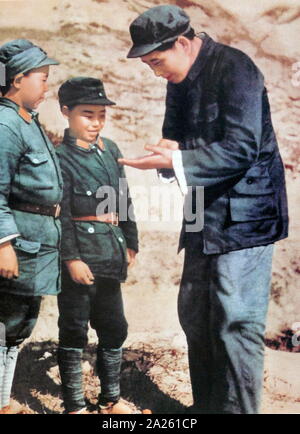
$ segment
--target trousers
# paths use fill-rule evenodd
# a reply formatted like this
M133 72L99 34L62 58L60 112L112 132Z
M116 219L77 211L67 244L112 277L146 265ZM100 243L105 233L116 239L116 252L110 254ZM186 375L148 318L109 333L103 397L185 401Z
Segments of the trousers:
M254 247L218 255L206 255L192 248L186 248L184 265L178 300L178 309L179 319L187 339L190 374L195 410L200 413L214 413L254 414L259 412L263 375L265 321L268 307L272 264L273 244L265 246Z
M89 286L75 283L65 269L62 274L62 291L58 296L59 318L59 338L58 361L62 383L62 389L64 404L66 412L78 411L85 406L82 384L82 372L81 363L83 350L88 341L88 322L94 328L99 339L97 350L97 360L96 364L101 386L101 392L99 396L99 404L104 405L108 402L117 402L120 396L120 375L122 356L122 345L127 336L127 323L124 313L120 283L116 280L96 277L94 285Z

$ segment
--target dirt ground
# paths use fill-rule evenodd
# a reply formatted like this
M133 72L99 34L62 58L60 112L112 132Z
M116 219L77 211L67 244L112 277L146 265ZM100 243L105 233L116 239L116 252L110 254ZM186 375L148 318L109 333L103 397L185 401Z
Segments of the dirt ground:
M216 40L240 48L253 58L264 74L272 108L273 121L285 163L290 213L290 237L277 244L273 269L272 295L269 310L266 337L271 347L266 352L264 391L262 413L300 413L300 382L299 377L300 357L297 346L288 346L289 351L275 351L276 343L285 341L283 331L295 329L300 321L300 230L299 221L300 185L300 149L298 144L300 107L299 44L300 7L292 0L193 0L169 1L183 7L192 18L192 23L197 31L205 31ZM164 111L165 82L156 78L140 61L125 59L130 45L128 25L141 12L151 6L165 3L158 0L62 0L28 1L0 1L0 25L1 43L19 37L25 37L37 43L61 62L60 66L52 68L48 98L40 107L40 119L53 138L60 137L66 124L59 112L56 94L60 83L71 76L88 75L103 78L109 96L118 106L109 110L104 135L116 141L126 156L142 155L145 143L154 143L159 139ZM162 413L182 412L186 406L191 404L191 397L185 340L177 318L177 296L182 266L183 254L177 255L177 247L180 218L162 222L159 202L155 201L149 192L156 196L162 190L173 197L175 209L181 209L182 197L176 185L167 186L160 184L153 170L146 173L128 169L127 174L135 202L141 239L139 258L124 287L124 299L129 328L129 336L125 344L122 382L123 396L138 408L147 407ZM61 412L61 401L56 359L57 331L57 310L55 298L46 296L38 324L31 338L22 349L14 386L14 398L26 407L28 412L45 413ZM93 373L95 338L92 330L84 364L86 395L92 403L96 398L98 387L97 378ZM146 208L150 211L151 221L142 218ZM287 345L277 345L281 350Z

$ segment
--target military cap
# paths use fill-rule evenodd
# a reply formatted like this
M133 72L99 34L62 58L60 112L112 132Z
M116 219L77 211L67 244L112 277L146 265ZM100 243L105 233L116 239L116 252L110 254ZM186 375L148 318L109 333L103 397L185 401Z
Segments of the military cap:
M46 52L41 48L26 39L16 39L6 43L0 47L0 62L5 65L6 78L10 79L19 74L27 72L33 69L48 65L56 65L60 62L48 57Z
M65 105L69 107L82 104L103 105L115 105L115 102L113 102L107 98L102 81L98 79L90 77L75 77L68 80L61 85L58 91L59 102L61 106Z
M177 6L171 5L163 5L161 6L154 7L144 12L131 23L130 28L130 32L133 44L127 56L129 58L141 57L155 50L165 43L175 42L178 36L186 34L191 30L190 23L190 19L183 9Z

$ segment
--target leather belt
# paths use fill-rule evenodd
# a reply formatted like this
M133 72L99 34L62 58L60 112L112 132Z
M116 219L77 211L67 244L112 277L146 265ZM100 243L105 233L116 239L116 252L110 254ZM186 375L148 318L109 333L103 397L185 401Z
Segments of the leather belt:
M119 222L119 217L117 213L112 213L114 212L110 213L109 213L96 216L90 216L72 217L73 222L74 221L97 221L111 224L115 226L118 226Z
M51 205L48 206L44 205L40 205L24 202L18 202L20 201L16 202L9 203L10 208L11 208L15 210L22 211L30 213L38 214L42 215L51 216L55 218L58 218L60 214L61 208L59 204Z

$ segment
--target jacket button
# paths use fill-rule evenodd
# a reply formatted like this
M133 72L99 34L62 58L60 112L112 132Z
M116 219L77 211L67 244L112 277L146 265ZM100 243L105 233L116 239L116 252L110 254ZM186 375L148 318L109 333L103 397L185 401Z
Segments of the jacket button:
M96 230L92 227L89 227L88 230L89 233L94 233L95 231Z
M35 157L32 161L34 162L32 163L39 163L39 160L36 158Z
M91 191L87 191L86 193L89 197L90 195L91 197L92 193Z
M254 181L254 179L252 178L248 178L246 182L248 183L246 184L250 184L249 185L253 183Z
M123 243L123 238L119 237L118 236L118 240Z

